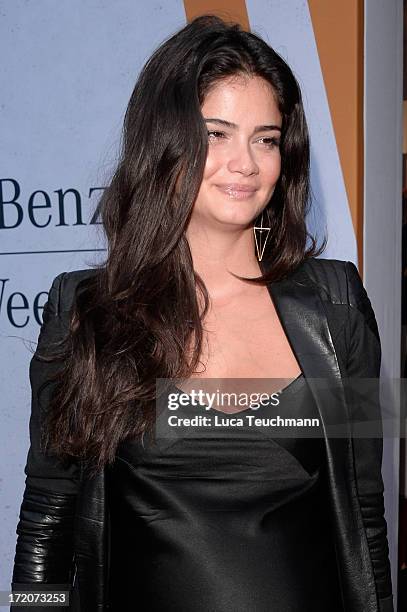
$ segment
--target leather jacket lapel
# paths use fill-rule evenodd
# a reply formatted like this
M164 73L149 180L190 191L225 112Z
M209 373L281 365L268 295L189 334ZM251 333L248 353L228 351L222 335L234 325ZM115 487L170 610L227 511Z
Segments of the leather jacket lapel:
M268 284L268 289L285 332L303 373L307 379L317 405L324 428L330 425L347 422L347 410L340 369L322 300L314 286L304 284L293 278ZM332 405L328 406L322 388L327 384L332 384L340 399L339 410L332 411ZM323 379L324 385L319 381L313 379Z
M368 576L362 559L353 552L367 546L360 539L363 532L363 522L358 503L353 472L352 448L347 400L338 360L322 298L317 288L300 267L292 276L280 281L269 283L267 286L282 325L317 405L324 434L327 459L327 471L335 532L335 542L344 600L350 612L362 609L371 612L378 610L369 580L373 581L373 576ZM355 576L360 576L360 587L357 592L354 587Z

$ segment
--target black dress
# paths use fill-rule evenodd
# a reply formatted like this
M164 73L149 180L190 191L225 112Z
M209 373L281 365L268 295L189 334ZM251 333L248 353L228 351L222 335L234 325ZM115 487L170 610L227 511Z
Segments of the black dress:
M254 412L249 408L236 415L224 415L216 409L204 411L211 420L211 427L203 427L191 435L123 442L118 446L115 463L108 469L108 497L111 521L110 580L110 609L115 611L186 612L343 612L342 606L327 491L325 446L319 423L308 429L296 427L280 428L281 435L276 438L276 428L268 425L266 419L277 415L294 418L320 418L304 376L300 375L280 393L278 406L264 405ZM214 419L223 419L240 417L244 426L213 426ZM184 408L181 416L203 414L203 408L191 405ZM252 426L255 418L262 426Z

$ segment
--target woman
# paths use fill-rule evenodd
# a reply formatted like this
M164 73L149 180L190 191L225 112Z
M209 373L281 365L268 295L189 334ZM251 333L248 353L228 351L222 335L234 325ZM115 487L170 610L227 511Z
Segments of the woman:
M311 379L322 378L342 388L334 415L344 422L348 414L359 419L367 406L351 402L341 383L347 377L379 377L380 341L372 308L354 263L316 258L322 251L306 231L309 185L309 140L298 84L286 63L260 38L211 16L199 17L163 44L147 62L133 91L126 114L122 158L102 202L103 221L108 240L108 260L96 269L59 274L51 288L37 350L29 367L33 396L26 488L21 508L12 587L72 588L72 609L91 610L245 611L304 611L389 612L393 610L381 471L382 440L329 436L334 410ZM154 433L157 380L288 379L279 397L287 414L320 417L321 425L314 437L274 437L268 432L251 438L230 429L224 435L180 436L175 441ZM369 405L370 416L380 420L379 402Z

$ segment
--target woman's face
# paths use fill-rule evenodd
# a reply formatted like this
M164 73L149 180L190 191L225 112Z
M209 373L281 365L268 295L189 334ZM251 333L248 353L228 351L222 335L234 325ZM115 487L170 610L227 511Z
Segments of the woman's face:
M254 220L269 202L280 174L281 162L279 145L281 132L282 118L269 83L260 77L251 77L239 75L220 81L209 90L202 106L202 113L208 129L208 153L202 182L192 213L191 221L218 229L231 229L251 227Z

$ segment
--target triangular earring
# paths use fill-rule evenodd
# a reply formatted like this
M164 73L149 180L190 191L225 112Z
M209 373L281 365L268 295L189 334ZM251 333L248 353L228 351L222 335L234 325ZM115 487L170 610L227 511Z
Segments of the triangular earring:
M257 254L258 261L262 261L262 259L271 228L270 225L270 220L269 215L267 209L266 210L268 218L269 226L267 227L263 225L263 216L264 210L261 214L260 226L254 225L253 229L254 233L255 243Z

